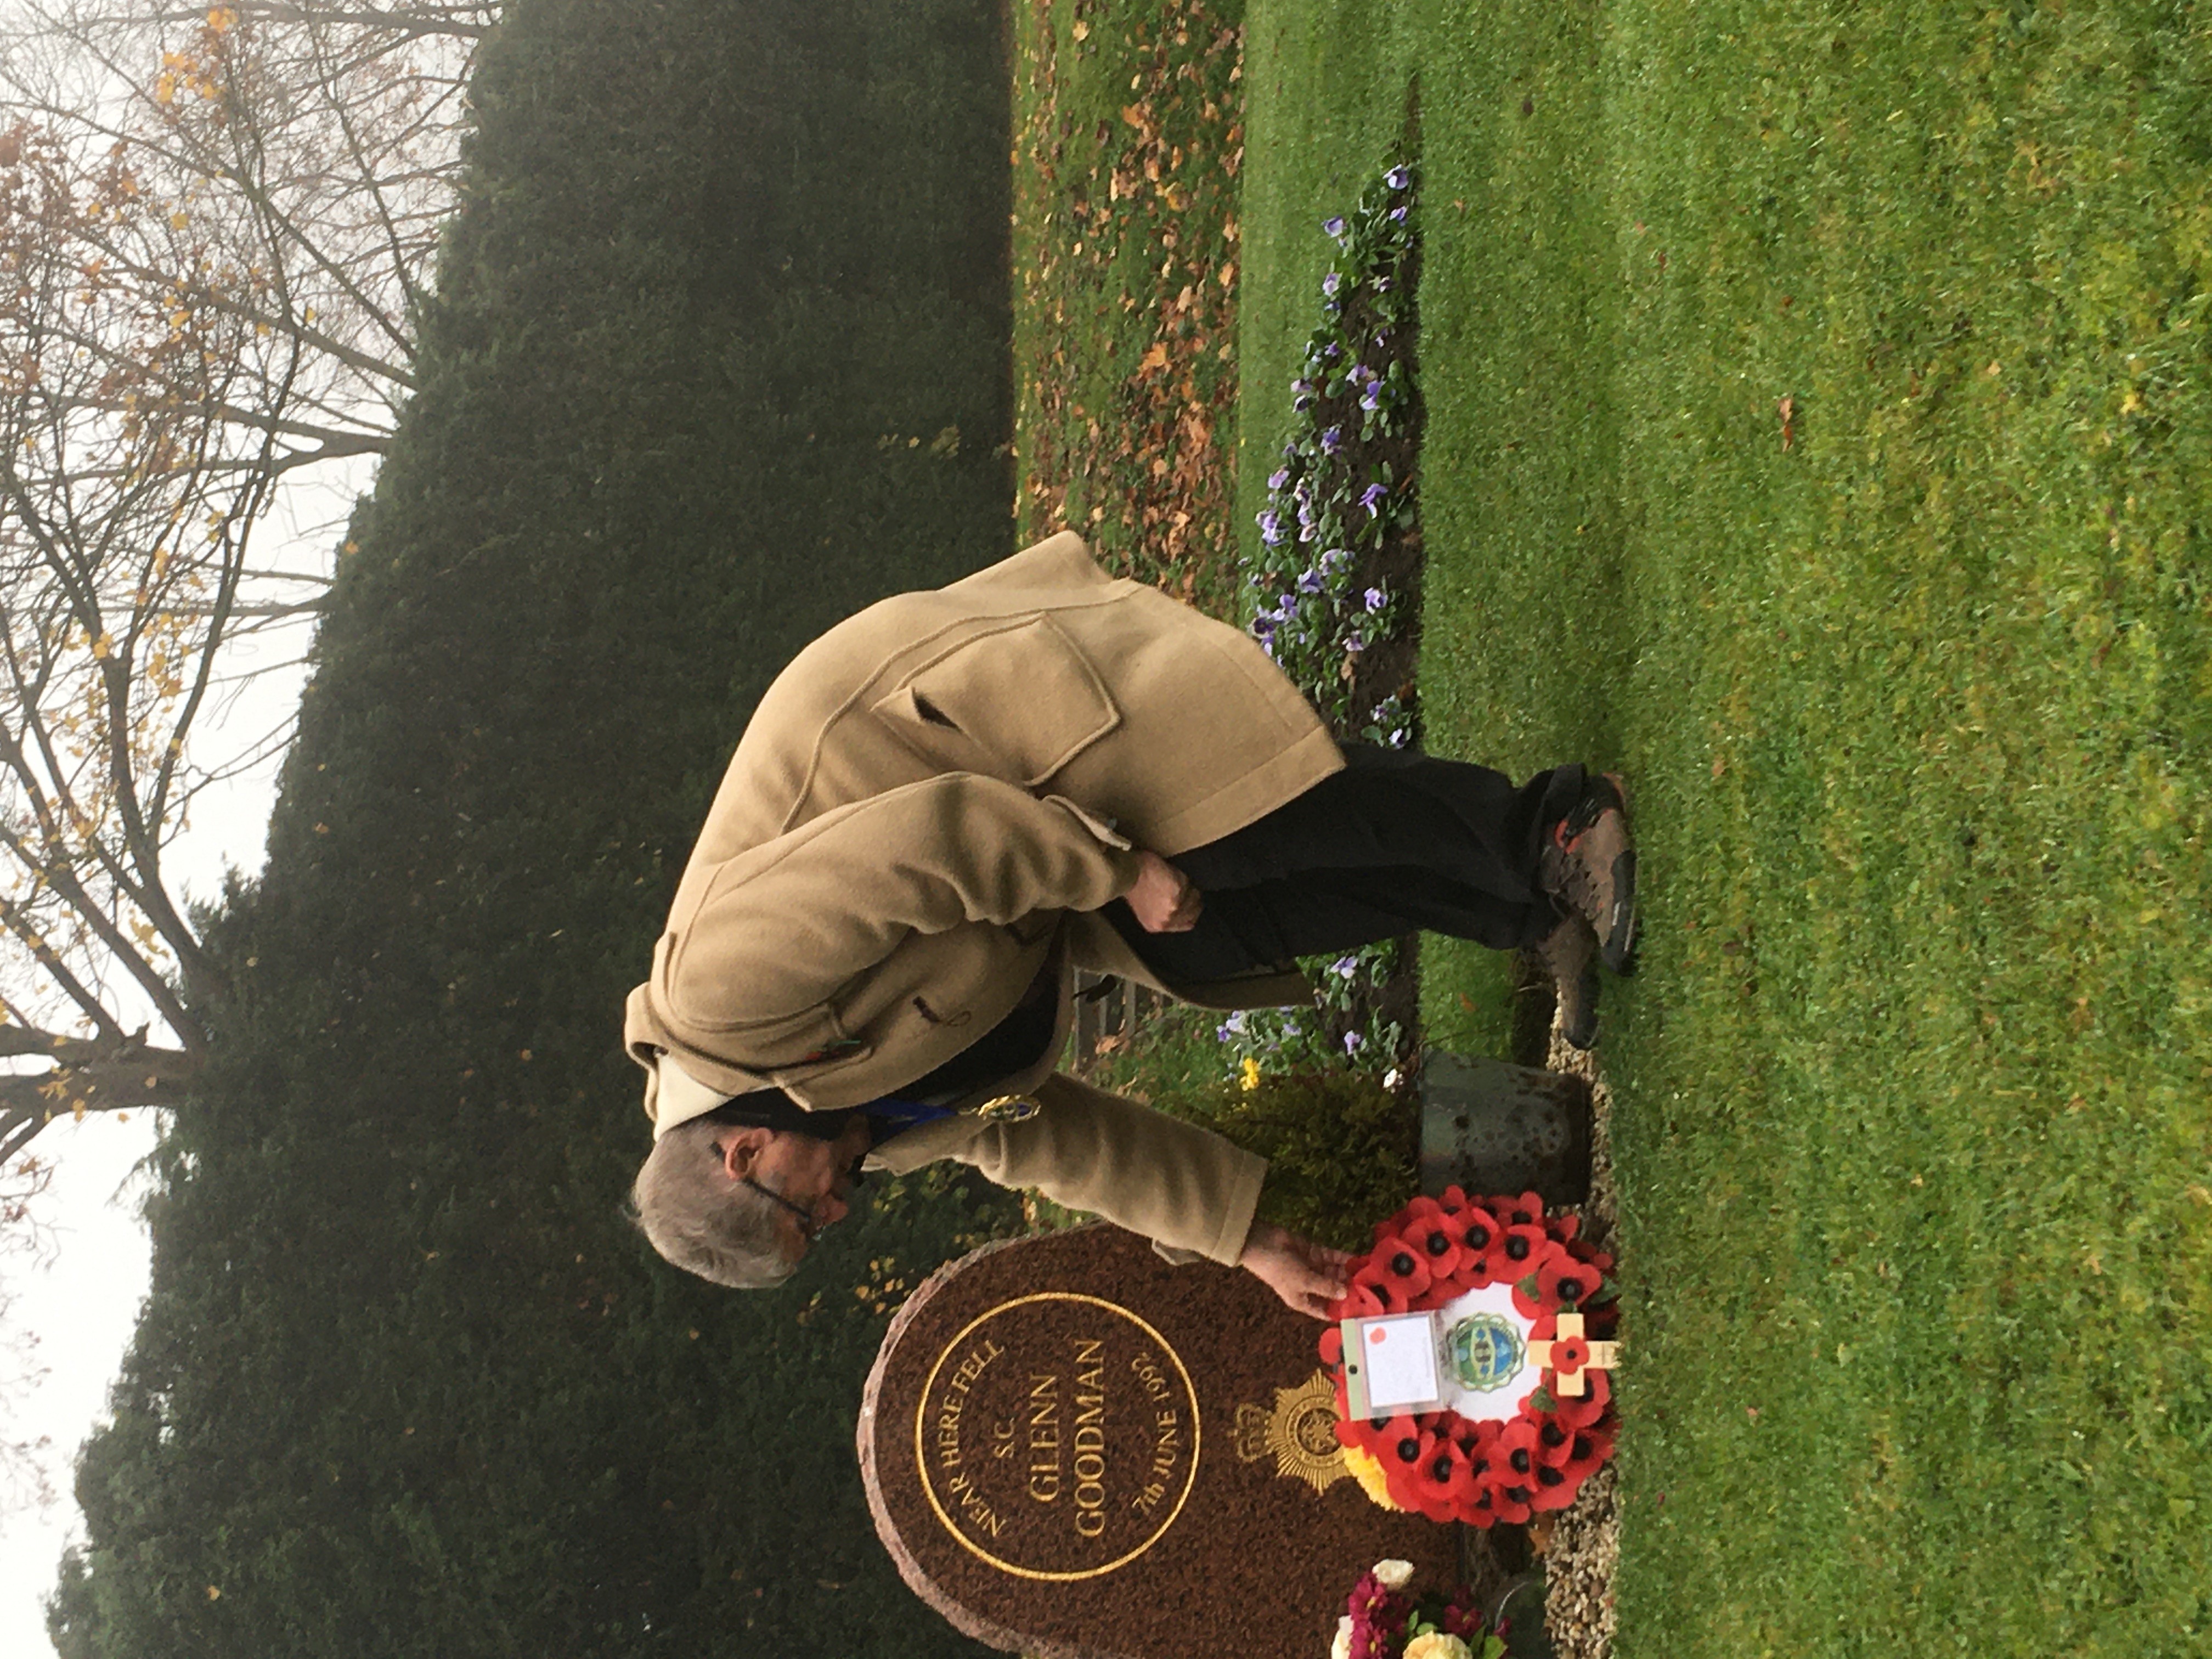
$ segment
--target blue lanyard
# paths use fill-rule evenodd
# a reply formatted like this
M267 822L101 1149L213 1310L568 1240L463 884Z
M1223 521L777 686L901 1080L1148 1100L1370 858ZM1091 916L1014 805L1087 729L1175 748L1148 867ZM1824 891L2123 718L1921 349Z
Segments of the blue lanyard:
M878 1145L917 1125L952 1115L949 1108L930 1105L886 1097L866 1103L860 1109L877 1127L873 1139Z

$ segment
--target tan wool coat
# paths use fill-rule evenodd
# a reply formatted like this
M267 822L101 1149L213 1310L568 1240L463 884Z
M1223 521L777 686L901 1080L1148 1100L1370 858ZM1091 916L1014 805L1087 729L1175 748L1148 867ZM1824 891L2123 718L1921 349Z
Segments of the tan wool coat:
M687 866L646 982L628 999L625 1044L648 1074L645 1106L661 1131L716 1097L775 1085L809 1110L858 1106L913 1083L994 1026L1048 965L1056 972L1063 1029L1073 966L1121 974L1206 1006L1255 1006L1305 1000L1309 989L1295 973L1200 984L1161 984L1096 913L1135 881L1138 848L1170 856L1242 828L1340 768L1343 759L1310 705L1252 640L1141 583L1106 576L1075 534L1062 533L943 589L895 595L840 624L806 647L770 686L743 736ZM1034 1091L1044 1109L1023 1123L958 1115L913 1128L881 1148L875 1161L896 1169L947 1156L1214 1259L1235 1260L1264 1166L1215 1137L1066 1079L1044 1080L1052 1059L979 1095ZM656 1062L664 1053L705 1087L659 1110Z

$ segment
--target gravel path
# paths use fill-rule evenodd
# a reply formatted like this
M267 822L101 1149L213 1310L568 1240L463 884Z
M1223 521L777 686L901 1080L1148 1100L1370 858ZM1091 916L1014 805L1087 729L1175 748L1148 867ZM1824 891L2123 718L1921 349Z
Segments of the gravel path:
M1561 1513L1543 1551L1547 1583L1546 1626L1559 1659L1610 1659L1615 1621L1612 1583L1619 1555L1620 1528L1616 1467L1610 1462L1587 1480L1575 1504ZM1590 1197L1583 1210L1584 1236L1606 1251L1616 1250L1617 1198L1609 1137L1611 1097L1597 1054L1577 1052L1560 1040L1555 1024L1547 1063L1551 1069L1580 1075L1590 1082L1593 1092L1593 1164ZM1623 1331L1623 1340L1633 1341L1633 1331Z

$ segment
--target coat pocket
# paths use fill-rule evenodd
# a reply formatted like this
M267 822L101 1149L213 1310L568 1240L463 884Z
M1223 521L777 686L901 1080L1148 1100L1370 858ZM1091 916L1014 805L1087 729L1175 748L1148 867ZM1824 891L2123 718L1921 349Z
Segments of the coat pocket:
M1040 784L1120 724L1121 717L1098 672L1050 617L1039 615L967 639L911 674L872 708L908 746L948 769L986 771L1031 787Z

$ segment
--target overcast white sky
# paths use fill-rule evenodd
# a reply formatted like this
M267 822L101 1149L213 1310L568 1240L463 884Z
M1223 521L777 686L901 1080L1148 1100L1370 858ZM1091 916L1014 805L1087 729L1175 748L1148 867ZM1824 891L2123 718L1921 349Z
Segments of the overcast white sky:
M22 1333L36 1337L35 1361L46 1375L33 1391L0 1400L0 1438L47 1440L46 1466L56 1501L42 1508L18 1492L0 1501L0 1654L13 1659L54 1659L43 1611L64 1547L83 1535L70 1482L76 1449L105 1412L106 1400L147 1287L149 1243L137 1209L145 1186L133 1171L155 1143L155 1115L133 1112L125 1124L105 1114L49 1127L33 1145L56 1169L41 1210L58 1237L52 1263L40 1268L0 1258L0 1271L15 1296L0 1328L0 1354ZM280 753L241 777L203 793L167 861L173 887L195 899L217 896L227 866L254 873L261 868ZM284 495L259 533L267 568L326 569L355 493L368 487L374 466L366 458L347 467L322 468ZM301 655L308 636L301 629L255 641L241 667L259 669L216 723L200 731L194 751L212 760L249 749L297 708L301 671L273 665Z

